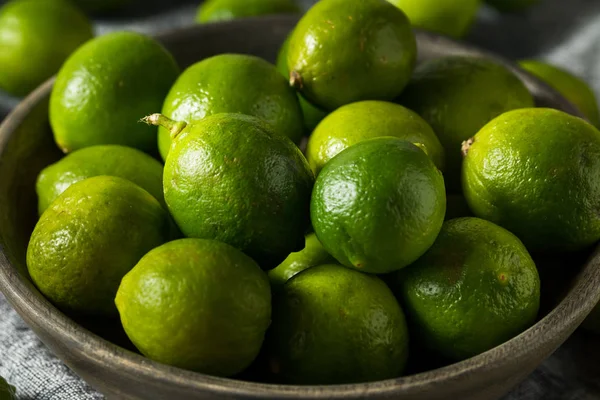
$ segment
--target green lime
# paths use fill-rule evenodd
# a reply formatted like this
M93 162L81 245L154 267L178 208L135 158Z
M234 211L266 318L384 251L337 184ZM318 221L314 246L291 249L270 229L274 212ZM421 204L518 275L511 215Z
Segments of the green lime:
M134 266L145 253L171 239L172 225L169 215L154 197L138 186L122 178L106 176L97 176L73 184L55 200L40 218L32 234L27 251L27 264L30 276L41 292L51 301L63 310L85 314L116 314L116 309L113 300L122 277Z
M154 129L139 122L140 118L161 107L163 101L179 72L178 67L171 54L152 38L134 32L115 32L93 39L77 50L65 63L58 74L50 99L50 120L56 142L65 153L86 147L102 144L119 144L137 148L150 153L156 153L156 134Z
M36 189L38 197L38 208L40 216L60 194L73 184L88 178L101 175L115 176L129 180L147 191L165 206L162 185L163 166L157 160L142 152L132 148L116 145L102 145L89 147L71 153L57 162L45 168L37 178Z
M314 177L303 155L296 145L285 136L275 133L270 125L258 118L240 114L219 114L210 116L191 124L176 123L158 113L147 118L148 122L162 126L171 131L175 140L166 161L163 179L165 199L171 213L184 234L189 237L218 240L230 244L251 256L266 270L275 267L292 252L302 249L306 232L309 225L309 206Z
M230 20L247 17L259 16L277 14L300 13L300 8L295 4L294 0L207 0L198 7L196 18L196 22L201 23Z
M404 12L414 26L453 37L460 38L468 34L475 18L480 5L480 0L387 0Z
M0 375L0 400L12 400L16 398L15 396L16 394L16 389L11 385L2 377Z
M333 110L343 105L362 100L392 100L401 93L411 76L416 60L416 42L409 21L402 11L384 0L320 0L304 16L291 34L288 56L288 68L290 72L290 84L295 87L312 103L326 110Z
M319 123L328 113L313 105L308 101L299 93L298 94L299 103L303 113L305 130L307 134L310 134ZM276 63L277 68L284 77L289 78L289 71L287 65L287 61L289 46L290 36L288 36L279 51Z
M586 82L571 73L552 65L533 60L527 60L519 62L522 68L546 82L560 93L579 109L590 122L596 127L600 127L600 115L595 94Z
M431 126L444 147L446 156L445 173L446 182L449 192L457 194L460 190L460 178L462 161L461 148L462 142L473 136L488 122L504 112L514 109L534 106L533 98L521 81L505 67L485 59L460 56L453 56L427 61L418 67L413 78L398 101L424 118Z
M0 73L0 89L17 96L26 95L57 72L69 55L82 44L93 37L93 32L91 23L85 15L66 0L14 0L8 2L0 8Z
M533 324L537 316L540 300L540 280L533 260L520 240L508 231L490 222L476 218L458 218L445 223L434 245L414 264L398 273L396 277L400 288L398 295L405 308L411 328L411 337L416 337L427 349L454 360L462 360L484 352L512 338Z
M287 136L298 144L303 136L303 126L302 113L294 92L280 75L275 66L255 56L236 54L222 54L201 61L186 69L172 87L162 107L162 113L169 118L189 123L218 113L239 113L257 117L271 124L276 133ZM159 149L163 159L166 159L171 143L168 131L159 127Z
M372 138L384 136L397 137L415 144L420 143L439 169L443 169L444 159L444 151L437 136L427 122L414 112L394 103L379 101L363 101L343 106L329 114L317 127L309 139L306 153L309 164L317 175L325 164L335 156L345 149L361 141Z
M408 354L408 334L404 315L394 296L384 282L375 276L371 276L336 265L323 265L311 268L297 275L274 294L272 327L268 333L265 344L271 372L278 381L294 384L334 384L366 382L398 377L403 373Z
M343 151L326 164L317 178L311 201L311 220L316 234L327 251L345 266L369 273L387 273L403 268L418 259L433 243L443 223L446 201L442 174L424 152L413 144L396 138L382 137L360 142Z
M298 252L292 253L277 267L269 271L268 275L272 284L280 286L284 284L295 275L309 268L325 264L337 262L324 248L318 239L315 233L311 233L305 237L305 247Z
M540 3L540 0L485 0L485 2L498 10L502 12L516 12L524 10L536 4Z
M490 122L464 145L466 155L463 170L464 194L474 215L492 221L508 229L519 237L531 251L541 250L576 251L594 243L600 239L600 215L597 208L600 203L600 132L584 120L553 109L534 108L508 112Z
M214 240L194 239L181 239L157 247L144 256L123 279L117 293L115 301L126 333L142 354L153 360L182 368L219 376L229 376L239 373L251 364L258 354L271 319L271 293L267 276L252 259L229 245Z

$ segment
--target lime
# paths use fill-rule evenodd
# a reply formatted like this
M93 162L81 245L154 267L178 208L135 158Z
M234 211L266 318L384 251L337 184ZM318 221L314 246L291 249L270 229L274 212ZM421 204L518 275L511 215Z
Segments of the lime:
M149 252L139 262L123 279L117 293L115 301L126 333L139 350L149 358L163 363L212 375L230 376L240 372L250 365L259 353L271 316L271 294L267 276L252 259L229 245L217 241L198 239L181 239L163 245Z
M446 202L443 177L429 157L415 145L397 138L381 137L360 142L343 151L326 164L317 178L311 201L311 220L316 234L327 251L345 266L369 273L387 273L403 268L418 259L433 243L443 223Z
M277 380L293 384L334 384L367 382L397 377L402 374L408 355L408 337L404 314L388 287L377 277L371 276L336 265L323 265L308 269L292 278L273 299L273 322L265 343L271 371Z
M536 108L519 110L506 113L490 122L465 144L464 149L466 154L463 172L464 193L471 209L476 216L492 221L508 229L519 237L530 250L576 251L600 240L600 215L597 208L600 203L600 132L584 120L553 109Z
M208 0L200 5L196 17L196 21L200 23L229 20L240 18L276 14L300 13L300 10L293 0Z
M536 267L531 257L519 239L506 230L490 222L476 218L458 218L445 223L434 245L414 264L398 273L397 278L400 288L398 295L405 307L411 328L411 336L416 338L430 350L454 360L462 360L486 351L517 335L532 325L537 316L540 300L540 281Z

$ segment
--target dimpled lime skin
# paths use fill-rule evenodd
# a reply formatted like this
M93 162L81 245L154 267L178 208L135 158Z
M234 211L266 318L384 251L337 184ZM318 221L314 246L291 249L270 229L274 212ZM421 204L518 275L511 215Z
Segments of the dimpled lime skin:
M268 124L254 117L238 114L217 114L190 125L177 137L167 159L163 179L166 204L185 236L219 240L232 245L254 258L264 269L274 268L292 252L302 249L304 244L304 236L310 224L309 213L310 199L314 177L302 153L287 137L275 133Z
M117 311L113 300L122 277L150 250L169 240L171 236L172 223L167 212L152 195L129 181L118 177L96 176L74 184L59 196L40 218L32 234L27 251L27 264L30 276L40 291L51 301L63 310L83 314L115 315Z
M189 123L218 113L239 113L258 117L271 124L275 132L288 137L298 144L303 136L303 125L302 112L294 91L273 65L264 60L254 56L237 54L222 54L201 61L187 68L172 87L164 102L162 113L172 119ZM159 131L159 149L163 159L166 159L171 143L168 131L161 127Z
M292 0L207 0L199 6L195 22L202 23L229 20L240 18L276 14L280 14L301 13L298 5Z
M465 197L475 216L492 221L508 229L519 237L530 250L577 251L600 240L600 132L584 120L553 109L536 108L511 111L493 120L474 136L474 141L468 151L463 168L463 188Z
M284 284L295 275L309 268L325 264L336 263L336 260L327 252L318 239L315 233L311 233L305 237L305 247L298 252L292 253L278 266L268 272L269 279L273 285L280 286Z
M411 336L417 338L429 349L452 360L462 360L484 352L512 338L531 326L537 317L540 300L540 279L534 262L521 241L510 232L488 221L468 217L447 221L431 249L414 264L399 272L396 277L400 287L398 295L402 300L411 328Z
M297 275L285 284L282 290L274 294L272 327L268 334L265 344L271 371L278 381L293 384L335 384L368 382L398 377L403 373L408 354L408 333L403 312L390 290L382 280L338 265L323 265L308 269Z
M453 37L460 38L466 35L469 31L475 18L480 5L480 0L387 0L404 12L414 26Z
M333 110L343 105L362 100L392 100L400 94L409 80L416 61L416 41L409 22L403 12L385 0L320 0L304 16L291 34L288 56L288 68L296 79L295 85L307 100L325 110Z
M307 134L310 134L319 123L327 114L327 112L320 109L309 102L298 92L298 98L300 106L301 107L304 121L305 130ZM287 79L289 79L289 71L287 65L287 61L289 46L290 36L288 36L280 48L276 62L276 66L280 73Z
M271 292L267 276L252 259L229 245L214 240L194 239L181 239L163 245L149 252L123 279L115 299L124 329L131 340L144 355L153 360L182 368L219 376L231 376L244 370L258 355L271 318Z
M430 124L445 150L446 162L444 171L448 190L452 193L460 192L461 183L460 178L462 161L461 148L462 142L473 136L488 122L504 112L519 108L534 107L533 98L521 81L506 68L491 61L472 57L454 56L427 61L418 67L411 81L397 102L416 112Z
M148 155L138 150L128 147L116 145L103 145L89 147L70 153L65 157L41 171L36 183L36 190L38 197L38 211L40 216L60 194L73 184L88 178L101 175L116 176L133 182L150 193L165 207L162 184L163 167L160 162Z
M433 130L419 115L404 107L394 103L379 101L364 101L343 106L329 114L317 127L309 139L306 153L309 164L317 175L325 164L335 156L345 149L363 140L384 136L393 136L414 143L421 143L438 168L443 170L444 158L444 151L440 142Z
M164 99L179 73L179 69L172 55L155 40L141 34L130 32L113 32L90 41L80 48L68 59L59 72L51 94L50 105L50 120L56 143L66 153L82 148L102 144L118 144L137 148L150 153L156 153L156 135L155 128L139 122L141 118L161 108Z
M587 83L578 77L570 73L555 66L538 61L532 60L519 61L521 67L544 81L558 91L582 112L587 119L596 127L600 127L600 117L597 100L595 94Z
M422 150L410 143L396 138L385 137L366 140L348 148L332 159L323 169L317 178L311 201L311 220L316 234L327 251L345 266L369 273L387 273L403 268L416 260L432 245L443 223L446 203L445 190L442 175L430 159Z
M8 2L0 8L0 73L0 89L17 96L26 95L58 71L61 65L73 51L85 42L93 37L93 32L91 23L85 15L66 0L19 0Z
M522 11L536 4L540 3L540 0L485 0L485 2L500 11L505 12L515 12Z

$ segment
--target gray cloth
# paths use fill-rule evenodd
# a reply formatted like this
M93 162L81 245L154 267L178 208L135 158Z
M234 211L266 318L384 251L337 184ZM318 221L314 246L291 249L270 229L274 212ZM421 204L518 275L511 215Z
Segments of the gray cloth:
M514 59L525 58L542 58L567 68L588 80L600 95L600 22L600 0L541 0L543 4L522 15L501 15L489 9L482 10L469 41ZM101 395L95 392L50 353L0 295L0 374L16 386L19 399L40 399L73 400L102 399ZM600 399L600 369L596 367L600 356L600 338L585 332L579 331L524 382L512 391L504 400L585 400ZM97 20L97 33L126 28L148 33L184 26L192 23L196 4L184 1L140 1L142 16L132 10L128 13L137 17L121 16L117 19ZM308 5L312 0L303 0L304 5ZM165 3L175 7L165 9Z

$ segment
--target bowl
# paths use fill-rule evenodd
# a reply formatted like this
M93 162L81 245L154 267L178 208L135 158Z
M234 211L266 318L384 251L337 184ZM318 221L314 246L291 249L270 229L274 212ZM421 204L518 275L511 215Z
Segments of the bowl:
M48 121L48 100L53 83L51 79L36 90L16 107L0 127L0 288L10 303L45 344L73 370L91 385L109 398L128 399L339 399L381 399L430 400L454 398L465 400L497 399L526 377L567 339L600 299L600 256L598 250L589 251L583 259L565 258L565 270L573 271L572 278L561 282L564 295L544 311L535 325L506 343L473 358L437 369L394 379L370 383L326 386L285 386L214 377L170 367L147 359L136 353L122 335L103 331L103 321L75 321L58 310L42 296L29 279L25 263L26 245L36 220L35 178L42 168L58 159L61 155L53 141ZM273 61L281 43L298 20L294 17L275 16L193 27L161 35L157 38L168 47L183 66L212 55L225 52L254 54ZM518 75L534 95L539 105L554 107L580 116L576 109L557 93L513 64L497 56L438 35L417 31L420 60L455 54L471 55L491 58L505 65ZM108 338L123 345L113 344Z

